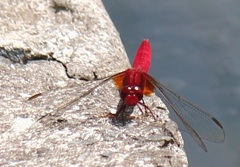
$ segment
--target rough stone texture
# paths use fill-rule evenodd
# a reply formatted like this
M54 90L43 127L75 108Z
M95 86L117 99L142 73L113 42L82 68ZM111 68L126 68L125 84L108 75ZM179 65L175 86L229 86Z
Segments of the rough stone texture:
M0 16L0 32L0 46L5 49L20 48L29 53L25 55L31 59L50 59L54 58L66 65L68 71L68 75L77 78L93 79L94 78L101 78L101 75L111 73L115 73L119 70L124 70L128 65L125 53L117 32L106 12L101 2L97 0L83 1L79 0L73 1L64 1L60 0L44 1L30 0L23 3L19 0L14 0L12 1L0 2L1 11ZM101 64L112 64L112 66L104 66Z
M110 112L114 114L120 97L111 82L106 83L87 96L70 105L67 104L78 97L101 81L82 81L81 79L87 80L100 79L130 67L125 52L118 35L100 0L51 1L33 0L23 1L17 0L13 1L0 2L0 22L1 26L0 43L0 128L1 135L0 142L0 165L11 166L120 166L187 166L187 159L183 149L183 142L180 134L175 125L168 117L168 110L160 109L164 106L158 97L153 96L144 100L159 118L157 122L151 117L143 117L136 107L133 114L137 117L125 126L115 126L107 116ZM28 97L40 92L45 92L40 96L29 101ZM54 113L38 121L37 120L47 113Z

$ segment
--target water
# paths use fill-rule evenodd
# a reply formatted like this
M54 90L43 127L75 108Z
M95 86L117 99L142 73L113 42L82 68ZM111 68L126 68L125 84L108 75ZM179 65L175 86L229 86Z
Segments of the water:
M203 152L189 135L183 132L185 147L189 160L189 166L194 167L218 167L222 166L237 167L240 165L240 145L238 144L240 140L240 57L240 27L240 1L227 0L229 1L217 0L208 1L206 0L198 1L184 0L180 1L176 0L167 1L145 0L133 0L129 1L125 0L118 1L114 0L109 1L105 0L104 3L114 23L120 34L131 62L139 45L144 38L149 38L152 46L153 59L150 74L160 81L163 82L188 99L205 109L219 120L225 128L226 136L225 142L221 144L207 142L208 153Z

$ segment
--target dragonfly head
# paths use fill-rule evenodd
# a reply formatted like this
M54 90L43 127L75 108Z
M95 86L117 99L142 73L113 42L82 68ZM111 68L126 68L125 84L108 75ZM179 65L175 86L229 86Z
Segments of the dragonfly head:
M126 104L130 106L134 106L138 104L137 103L141 100L142 100L143 96L143 90L138 86L125 86L121 89L120 94L121 98L125 103Z

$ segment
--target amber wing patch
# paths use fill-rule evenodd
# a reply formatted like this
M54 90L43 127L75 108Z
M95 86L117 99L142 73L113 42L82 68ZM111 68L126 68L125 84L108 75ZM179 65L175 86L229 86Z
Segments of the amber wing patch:
M116 87L118 88L116 89L120 89L118 90L122 89L123 85L123 80L125 75L124 71L123 73L120 73L115 76L112 78Z
M145 79L144 92L143 90L144 95L149 96L154 92L155 86L147 79Z

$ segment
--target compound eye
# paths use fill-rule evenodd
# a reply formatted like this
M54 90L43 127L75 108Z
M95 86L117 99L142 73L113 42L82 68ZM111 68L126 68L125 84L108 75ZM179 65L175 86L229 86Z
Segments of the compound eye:
M120 93L121 99L124 100L125 100L126 96L131 92L131 87L127 86L123 87Z
M135 96L137 96L139 101L143 98L143 93L142 89L138 86L134 86L134 88L133 88Z
M123 88L120 93L121 98L126 104L131 105L136 105L143 97L143 92L141 88L137 86L127 86L123 87Z
M133 89L135 93L140 93L141 91L140 87L138 86L134 86Z

